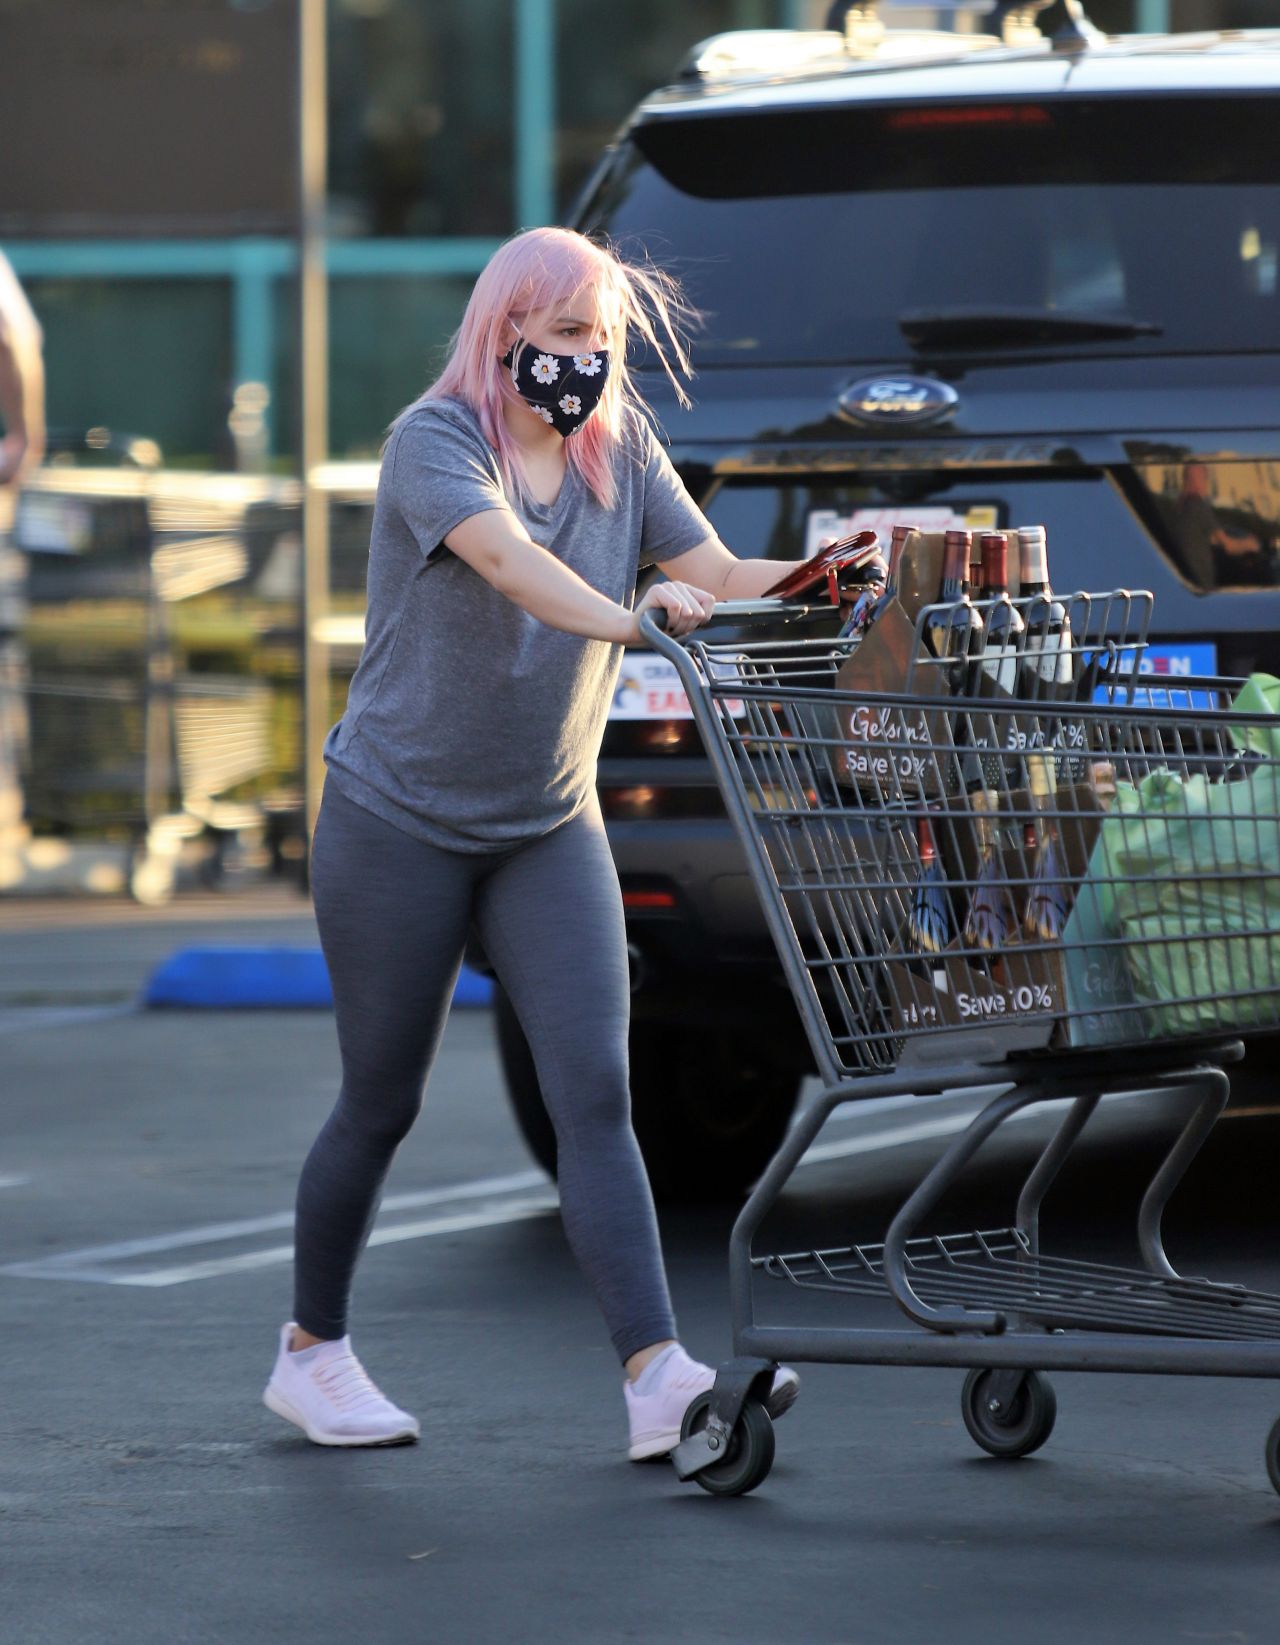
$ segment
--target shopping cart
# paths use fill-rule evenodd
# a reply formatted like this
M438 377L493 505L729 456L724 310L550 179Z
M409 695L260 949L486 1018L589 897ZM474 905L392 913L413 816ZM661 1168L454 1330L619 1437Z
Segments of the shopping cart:
M1007 695L989 658L926 643L937 607L918 613L900 691L857 690L855 641L812 636L816 610L765 603L719 607L713 624L678 642L646 615L645 636L679 670L804 1025L823 1085L748 1199L729 1242L734 1357L689 1412L673 1459L679 1476L725 1496L752 1490L770 1470L774 1437L763 1399L780 1360L968 1367L961 1408L970 1436L993 1456L1026 1456L1048 1439L1056 1408L1046 1369L1280 1377L1280 1296L1177 1274L1161 1245L1164 1207L1228 1100L1226 1066L1242 1057L1241 1031L1280 1027L1280 716L1241 710L1239 681L1155 678L1141 672L1150 597L1073 595L1053 663L1018 652ZM879 1244L752 1255L753 1237L833 1109L851 1099L999 1087L906 1200ZM1142 1199L1136 1228L1143 1266L1128 1268L1044 1254L1038 1227L1043 1199L1103 1095L1145 1091L1195 1103ZM1068 1111L1020 1189L1013 1226L937 1235L921 1229L979 1148L1016 1112L1067 1097ZM758 1324L753 1280L769 1276L801 1288L896 1302L887 1328ZM1280 1491L1280 1421L1265 1448L1271 1480Z

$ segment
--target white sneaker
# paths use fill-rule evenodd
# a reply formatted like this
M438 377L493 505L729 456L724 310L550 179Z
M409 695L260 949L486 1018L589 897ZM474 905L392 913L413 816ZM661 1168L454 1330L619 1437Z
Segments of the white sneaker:
M335 1446L387 1445L417 1441L421 1430L417 1420L392 1404L372 1382L352 1350L349 1335L295 1355L288 1349L296 1323L291 1321L282 1326L276 1364L262 1398L268 1409L299 1427L317 1444Z
M681 1425L690 1405L698 1395L711 1389L715 1380L716 1370L692 1359L678 1344L666 1362L657 1387L646 1393L639 1393L629 1379L623 1384L630 1423L630 1461L643 1461L666 1456L679 1444ZM769 1415L775 1419L788 1409L798 1394L800 1379L793 1369L781 1366L775 1374L766 1405Z

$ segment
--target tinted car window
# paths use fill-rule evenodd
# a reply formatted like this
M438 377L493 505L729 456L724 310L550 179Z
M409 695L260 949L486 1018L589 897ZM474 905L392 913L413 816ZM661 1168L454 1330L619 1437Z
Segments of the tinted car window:
M1207 590L1231 587L1272 586L1280 582L1280 463L1246 461L1216 462L1171 453L1170 460L1136 464L1134 471L1155 501L1164 525L1163 540L1173 545L1181 574L1192 586Z
M708 322L695 347L699 364L882 360L903 355L902 314L965 305L1074 311L1151 322L1158 334L1072 343L1074 347L1130 352L1280 348L1280 128L1273 102L1245 96L1210 100L1035 103L809 110L657 119L637 128L621 160L586 211L586 221L678 273Z

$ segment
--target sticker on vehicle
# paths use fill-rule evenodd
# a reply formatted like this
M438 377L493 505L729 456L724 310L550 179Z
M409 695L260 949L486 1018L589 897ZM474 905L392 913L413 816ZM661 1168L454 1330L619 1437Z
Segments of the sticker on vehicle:
M929 532L953 529L992 530L998 527L999 510L997 504L982 503L909 507L859 508L846 515L835 509L814 509L808 516L805 544L805 557L811 557L825 544L866 529L875 529L883 545L887 545L895 524L908 524Z
M608 716L612 720L691 719L692 711L674 665L667 660L647 653L626 652ZM743 705L739 700L725 699L723 708L735 718L743 712ZM725 677L733 678L729 665L725 666Z
M1149 645L1137 660L1137 673L1167 683L1165 689L1154 683L1151 688L1137 688L1134 703L1157 707L1214 707L1216 698L1209 692L1178 690L1178 681L1194 677L1217 676L1217 647L1213 642L1190 642L1183 644L1165 644ZM1133 671L1136 651L1123 650L1120 655L1120 672ZM1094 694L1094 701L1108 701L1106 687L1099 687Z

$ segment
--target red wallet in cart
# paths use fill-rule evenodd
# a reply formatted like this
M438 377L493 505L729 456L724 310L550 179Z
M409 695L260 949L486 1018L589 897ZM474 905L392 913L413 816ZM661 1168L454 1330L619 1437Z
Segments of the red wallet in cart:
M876 533L871 530L863 530L828 545L811 558L794 567L763 593L765 598L797 599L824 585L834 607L840 603L839 588L841 576L868 569L878 559L883 563Z

